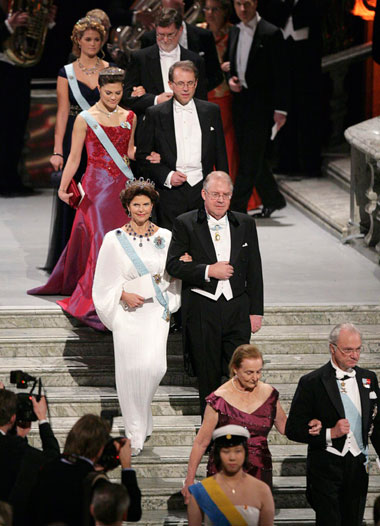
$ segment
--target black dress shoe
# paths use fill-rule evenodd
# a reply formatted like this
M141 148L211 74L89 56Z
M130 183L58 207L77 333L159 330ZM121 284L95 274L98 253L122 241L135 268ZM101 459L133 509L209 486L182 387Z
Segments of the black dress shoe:
M252 214L252 217L257 218L269 218L274 211L279 210L285 207L287 205L285 204L279 207L263 207L263 209L259 212Z

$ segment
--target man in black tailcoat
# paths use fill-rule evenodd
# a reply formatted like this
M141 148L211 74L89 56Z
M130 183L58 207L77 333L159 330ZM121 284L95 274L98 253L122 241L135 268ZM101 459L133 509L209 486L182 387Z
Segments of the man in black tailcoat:
M251 333L260 329L263 312L263 287L261 263L255 221L247 215L228 211L232 192L232 181L225 172L211 172L205 180L202 192L204 206L197 210L191 211L178 217L174 224L171 244L169 248L166 267L169 274L182 280L183 337L186 369L198 377L201 412L205 410L205 397L220 386L223 376L228 376L228 364L237 345L249 343Z
M122 101L123 105L133 110L138 116L143 115L148 107L162 103L172 98L172 92L168 84L168 72L171 65L180 60L191 60L199 71L199 78L196 91L196 96L201 99L207 100L207 91L204 62L202 57L178 45L182 30L182 16L173 9L163 9L157 20L157 43L147 48L133 52L126 76L126 82Z
M171 230L175 218L182 213L198 208L202 204L201 191L204 178L214 169L229 171L222 123L219 108L216 104L194 98L197 86L197 71L191 61L178 61L169 69L169 84L174 94L173 99L148 109L145 118L137 147L137 159L143 163L145 177L150 177L155 182L160 195L157 211L159 225ZM160 163L153 164L145 161L147 151L160 153L161 158Z
M181 34L179 42L181 46L195 53L204 58L205 62L206 75L207 79L207 91L210 91L223 82L223 74L221 70L217 52L214 38L211 31L201 28L183 21L182 26L183 30ZM182 18L185 13L185 5L183 0L162 0L162 8L173 8L180 12ZM153 45L156 41L156 35L154 30L144 33L141 39L142 48Z
M316 512L316 526L361 526L364 512L368 485L368 444L369 436L378 455L380 454L380 416L378 409L380 394L376 373L357 366L362 348L362 341L360 333L354 325L346 323L337 326L330 332L329 343L331 359L327 364L301 378L292 402L286 426L286 434L289 439L308 444L307 469L307 495L309 502ZM309 421L316 418L322 422L322 428L318 436L309 435Z
M257 0L234 0L235 12L242 22L230 29L227 52L227 58L230 62L229 85L233 95L233 113L235 132L239 149L240 161L231 205L231 209L245 213L253 187L256 187L263 203L262 217L268 217L276 210L283 208L287 203L278 188L269 163L271 130L275 123L278 132L285 123L288 109L289 81L283 38L280 30L262 18L257 11Z

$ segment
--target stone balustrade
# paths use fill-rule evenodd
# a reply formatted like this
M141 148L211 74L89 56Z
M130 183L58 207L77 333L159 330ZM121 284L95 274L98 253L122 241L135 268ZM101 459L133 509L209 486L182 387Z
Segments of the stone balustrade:
M350 127L345 132L345 137L351 147L351 216L350 223L352 226L355 222L355 205L354 198L358 208L360 232L365 235L364 239L367 245L371 247L375 247L376 251L380 254L380 117L376 117Z

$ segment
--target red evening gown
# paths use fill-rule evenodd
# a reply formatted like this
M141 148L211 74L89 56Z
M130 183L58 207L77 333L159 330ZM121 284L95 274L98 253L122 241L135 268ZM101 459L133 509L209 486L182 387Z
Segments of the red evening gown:
M76 213L70 238L47 283L43 286L29 290L27 294L42 295L66 295L71 296L57 302L66 312L92 327L101 330L106 330L96 313L92 298L92 291L93 279L98 253L105 234L109 231L121 226L126 223L128 219L119 199L120 192L125 186L127 180L110 157L90 127L87 128L85 143L88 159L86 171L82 179L82 185L86 195ZM104 130L122 157L127 161L127 154L134 114L130 111L123 126L101 126Z
M250 414L240 410L230 404L222 398L212 393L206 398L207 403L218 413L218 421L217 428L223 426L232 424L246 427L250 433L250 437L248 441L249 461L249 467L246 472L271 486L272 488L272 458L268 446L267 437L274 423L276 412L276 406L278 399L280 393L274 388L272 392L262 405L257 408L254 412ZM207 476L211 476L217 472L213 459L213 452L211 448L207 469Z

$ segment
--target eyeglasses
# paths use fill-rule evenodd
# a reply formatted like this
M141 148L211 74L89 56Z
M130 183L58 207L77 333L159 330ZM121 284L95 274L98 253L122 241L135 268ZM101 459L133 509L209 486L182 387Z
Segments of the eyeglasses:
M186 82L182 81L174 82L176 81L170 81L178 87L180 88L184 88L185 86L189 88L193 88L195 86L196 82L197 81L190 81Z
M342 354L347 355L354 353L359 354L360 354L362 350L362 346L361 346L357 348L341 348L337 345L332 343L333 347L337 348Z
M164 40L166 37L167 41L171 41L174 39L178 32L178 30L174 31L176 32L168 33L160 33L156 32L156 36L157 40Z
M212 200L222 199L223 201L226 200L230 200L232 196L232 194L220 193L214 192L210 192L206 191L206 192Z
M204 7L203 10L204 12L208 12L215 13L221 11L221 8L219 7Z

